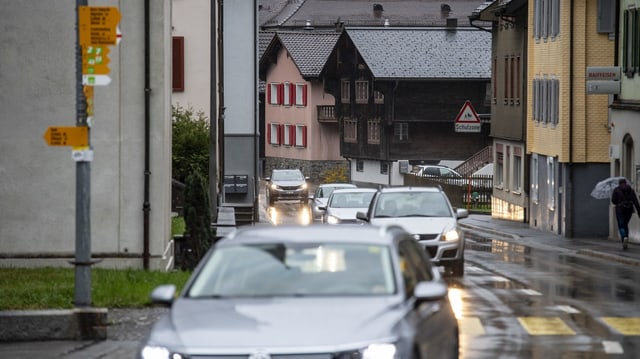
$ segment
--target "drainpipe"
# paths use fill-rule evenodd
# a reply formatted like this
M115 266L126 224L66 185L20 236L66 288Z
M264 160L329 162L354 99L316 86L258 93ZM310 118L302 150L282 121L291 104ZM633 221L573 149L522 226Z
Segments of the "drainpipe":
M150 91L150 34L150 7L149 0L145 0L144 5L144 95L145 99L144 106L144 192L143 215L143 269L149 270L149 259L150 255L149 244L149 221L150 205L149 201L150 159Z
M571 239L573 236L573 225L574 220L573 215L573 190L572 186L573 178L573 122L573 110L574 92L573 83L574 73L573 69L574 47L574 19L575 15L574 10L574 0L571 0L570 5L570 45L569 62L570 66L569 83L569 92L570 96L569 105L569 161L566 179L566 187L564 195L564 201L567 215L566 218L566 222L565 235Z
M210 17L211 21L210 34L210 100L210 118L209 163L209 184L210 200L212 221L217 221L218 196L217 183L218 179L217 174L218 174L217 149L217 138L218 134L217 129L217 72L216 68L217 44L218 23L217 18L217 1L211 2Z

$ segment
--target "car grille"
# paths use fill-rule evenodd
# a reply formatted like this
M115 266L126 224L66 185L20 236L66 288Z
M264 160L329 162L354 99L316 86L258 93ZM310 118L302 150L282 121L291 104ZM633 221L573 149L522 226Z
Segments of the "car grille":
M295 186L281 186L279 187L283 190L291 191L295 190L299 190L300 188L301 187L297 185Z
M270 359L332 359L337 357L333 354L327 353L323 353L319 354L274 354L270 355ZM189 358L198 359L248 359L251 355L198 355L194 356L190 356Z
M418 240L432 240L437 238L438 236L438 234L417 234L419 235L414 235L414 239L415 238Z

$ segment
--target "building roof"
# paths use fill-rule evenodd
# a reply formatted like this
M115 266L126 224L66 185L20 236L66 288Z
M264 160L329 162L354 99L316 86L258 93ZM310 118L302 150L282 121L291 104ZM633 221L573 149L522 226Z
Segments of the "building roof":
M486 79L491 78L491 33L473 28L457 28L452 30L445 28L381 28L347 28L346 32L375 78L380 79L422 79L426 78L469 79Z
M459 26L470 26L469 15L486 1L478 0L388 0L377 2L370 0L297 0L291 1L282 8L280 13L260 23L264 28L271 27L304 28L308 20L314 28L322 28L335 27L337 23L342 23L346 26L382 26L387 20L390 26L446 26L446 18L457 18ZM382 6L383 11L375 13L373 9L376 4ZM490 24L479 24L474 25L490 26Z
M266 58L275 56L281 47L285 48L291 57L292 60L304 78L309 78L318 77L334 47L340 35L339 33L332 31L328 32L308 31L284 31L279 33L278 31L261 58L261 68Z

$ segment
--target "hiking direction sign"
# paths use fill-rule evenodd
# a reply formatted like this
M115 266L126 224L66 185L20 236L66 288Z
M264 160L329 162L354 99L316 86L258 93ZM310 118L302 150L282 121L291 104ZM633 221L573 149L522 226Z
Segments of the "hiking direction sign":
M457 116L455 120L455 132L477 132L477 133L481 132L481 122L479 117L469 100L467 100L461 109Z

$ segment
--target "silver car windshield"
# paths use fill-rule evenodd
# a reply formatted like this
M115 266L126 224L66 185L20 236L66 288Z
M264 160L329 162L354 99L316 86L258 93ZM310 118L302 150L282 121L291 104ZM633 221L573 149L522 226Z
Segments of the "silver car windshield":
M306 243L302 244L274 243L270 244L235 245L220 247L211 256L198 275L188 292L187 297L253 297L276 296L308 296L387 295L397 292L389 248L385 246L358 244L338 244Z
M283 181L291 180L292 181L299 181L304 180L304 177L300 171L292 170L290 171L274 171L272 174L272 180Z
M328 205L329 207L336 208L363 208L368 207L375 192L342 192L340 193L334 193Z
M391 192L381 194L376 204L374 215L376 217L450 217L453 215L445 196L440 192L425 192L413 191L411 192Z

